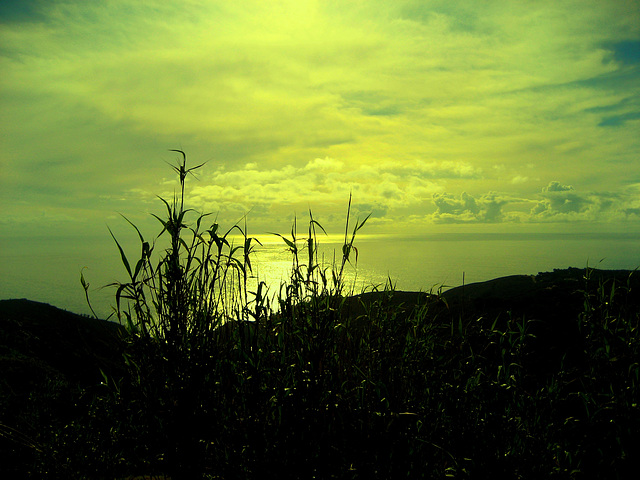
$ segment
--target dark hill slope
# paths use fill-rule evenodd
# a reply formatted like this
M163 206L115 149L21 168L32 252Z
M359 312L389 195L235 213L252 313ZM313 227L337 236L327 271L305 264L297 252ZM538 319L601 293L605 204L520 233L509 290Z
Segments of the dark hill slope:
M0 301L0 460L0 478L40 478L25 466L38 464L36 460L51 438L52 432L62 432L64 426L73 423L84 409L78 405L92 401L77 387L89 387L88 391L97 386L102 377L100 370L113 375L123 371L122 352L122 327L114 323L85 317L42 303L21 299Z
M461 319L465 325L478 320L485 330L495 324L501 330L507 329L510 321L525 321L530 340L531 360L542 373L554 371L562 361L568 364L582 362L583 346L578 328L580 315L584 312L588 301L594 317L603 314L599 310L615 289L615 308L624 308L631 312L640 310L640 273L627 270L606 270L569 268L529 275L514 275L452 288L443 292L438 302L433 295L422 292L370 292L350 298L347 303L351 312L361 316L372 308L384 308L405 317L426 305L431 315L436 315L444 321Z
M0 300L0 364L5 382L9 382L9 387L20 389L20 384L25 385L43 375L60 375L71 382L90 383L100 379L100 368L110 372L121 364L121 340L124 330L120 325L113 322L98 320L68 312L46 304L23 299L13 300Z
M577 317L583 310L587 292L594 303L600 284L610 293L613 284L621 286L630 308L637 308L640 303L640 275L626 270L614 271L570 268L531 275L514 275L452 288L441 294L441 301L424 292L369 292L346 299L346 315L355 316L371 313L371 308L384 308L400 316L409 315L418 308L428 305L430 311L438 310L470 322L483 317L489 325L496 319L506 321L510 318L524 318L536 321L536 335L547 344L556 347L566 344L574 333ZM20 366L32 372L59 374L71 381L84 383L100 380L99 368L109 372L120 368L124 328L117 323L90 318L59 309L47 304L22 299L14 300L0 300L0 363L5 383L13 370L24 381L24 375L16 367Z
M586 292L593 297L601 286L609 293L613 285L632 292L640 291L640 273L628 270L605 270L569 268L550 272L543 272L536 275L513 275L451 288L441 293L440 297L446 304L448 310L457 316L470 317L491 317L508 315L551 320L570 316L574 318L583 310ZM419 307L433 302L434 296L424 292L393 291L395 292L369 292L352 297L347 303L350 308L358 310L357 303L362 304L366 308L377 303L391 309L396 309L402 314L409 314ZM628 301L640 303L640 296L628 295ZM358 313L366 311L359 308Z

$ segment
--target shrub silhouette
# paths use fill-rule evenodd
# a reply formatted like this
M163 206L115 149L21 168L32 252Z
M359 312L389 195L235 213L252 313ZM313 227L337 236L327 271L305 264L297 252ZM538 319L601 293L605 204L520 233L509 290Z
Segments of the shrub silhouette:
M440 291L414 295L394 291L391 285L354 295L343 279L345 268L358 258L354 239L369 217L351 224L349 199L343 245L337 261L328 266L318 262L318 235L325 231L310 212L306 238L298 239L295 221L289 236L279 235L292 257L291 279L272 296L264 283L251 284L252 251L259 244L237 225L224 232L218 224L206 225L207 217L184 208L185 182L190 172L184 152L176 151L182 158L174 168L180 182L180 194L171 201L163 200L162 233L150 243L132 223L141 243L140 257L132 262L114 236L128 279L114 284L117 316L127 328L122 355L125 374L105 375L102 383L74 393L75 415L44 433L31 472L40 476L112 478L154 474L185 478L627 478L638 471L640 373L638 283L635 273L605 279L589 268L580 271L581 283L549 301L534 319L504 300L476 304ZM557 359L541 368L537 360L546 357L544 332L555 327L543 316L560 304L578 299L579 310L563 309L550 318L562 317L581 355L557 351ZM47 425L45 413L29 418L32 424ZM166 238L167 249L158 253L159 238ZM51 397L39 396L40 407Z

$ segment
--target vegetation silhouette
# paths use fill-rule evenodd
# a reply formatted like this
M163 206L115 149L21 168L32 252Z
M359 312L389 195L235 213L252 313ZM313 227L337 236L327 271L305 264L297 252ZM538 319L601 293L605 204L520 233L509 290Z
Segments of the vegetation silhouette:
M627 478L639 468L640 397L639 284L636 272L602 272L588 268L500 280L458 290L415 293L394 291L391 284L356 294L344 280L345 267L357 261L356 236L368 219L351 221L349 198L343 246L330 266L318 261L318 235L325 231L310 211L306 237L298 237L296 221L288 236L279 235L292 257L291 279L274 294L252 278L252 253L259 243L237 225L226 231L203 215L184 208L186 178L196 167L188 168L186 153L177 150L182 159L173 167L179 178L180 194L162 202L161 233L150 243L131 221L140 242L140 257L132 261L114 236L128 279L115 283L115 314L121 323L108 361L94 366L99 378L78 383L64 375L45 375L32 389L12 395L13 382L3 379L0 428L3 455L11 459L2 467L14 477L81 478L126 478L137 475L177 478L544 478ZM24 355L15 345L5 348L4 362ZM166 239L167 249L158 253L160 239ZM82 284L88 296L88 284L81 273Z

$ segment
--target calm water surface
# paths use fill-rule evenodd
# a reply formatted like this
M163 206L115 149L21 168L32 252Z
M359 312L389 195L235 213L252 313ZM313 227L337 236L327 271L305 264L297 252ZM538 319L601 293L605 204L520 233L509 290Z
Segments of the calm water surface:
M382 287L390 278L397 289L427 291L434 287L459 285L463 282L470 283L513 274L531 274L561 268L590 266L607 269L633 269L640 266L640 241L634 235L616 234L435 234L427 236L404 237L394 236L362 236L355 242L358 249L358 269L347 268L347 277L357 291L377 285ZM110 239L21 238L4 240L0 255L0 298L27 298L48 303L79 313L89 313L79 281L81 269L86 266L85 275L91 284L91 297L98 315L107 317L113 300L113 289L98 289L102 285L127 278L117 250ZM291 257L282 241L275 237L262 237L263 246L258 248L254 260L254 273L271 286L271 292L277 292L279 284L288 278L291 267ZM321 253L328 262L342 250L340 242L319 238ZM125 247L132 257L139 253L139 246L134 243ZM306 252L299 257L304 261Z

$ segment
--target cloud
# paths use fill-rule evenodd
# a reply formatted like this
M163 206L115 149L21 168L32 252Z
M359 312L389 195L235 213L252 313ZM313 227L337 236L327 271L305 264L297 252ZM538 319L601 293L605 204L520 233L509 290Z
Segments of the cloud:
M437 223L492 223L506 220L501 208L509 203L509 199L495 192L490 192L481 196L477 199L464 191L459 197L451 194L435 194L432 201L438 210L432 216L433 221ZM516 217L509 217L512 220Z
M591 204L591 200L587 197L573 193L568 194L564 194L549 195L543 200L538 203L532 210L532 215L538 215L542 217L547 217L583 213L587 211Z
M0 23L9 23L32 22L45 19L45 17L40 14L40 9L42 8L37 0L5 0L0 3Z
M433 213L422 217L425 221L442 224L520 223L524 224L559 223L573 222L582 224L628 222L637 221L640 207L640 198L638 184L629 185L623 192L592 191L588 192L577 191L573 186L552 180L535 195L529 197L525 196L494 192L475 195L465 192L459 195L448 193L437 193L433 195L432 202L436 209Z
M547 186L542 189L543 193L550 192L562 192L569 191L573 190L573 186L569 185L564 185L556 181L551 181Z
M436 194L433 198L434 203L438 209L438 214L451 215L461 215L467 213L475 216L479 211L476 200L465 192L463 192L458 198L450 194Z
M529 177L520 175L517 175L512 178L510 183L516 185L525 183L529 181Z
M294 212L303 212L310 208L319 215L342 222L349 195L353 195L354 210L366 214L372 213L372 219L392 216L400 210L420 209L429 202L433 193L441 189L440 185L422 177L417 173L402 176L390 170L383 164L377 166L363 165L358 168L349 168L345 163L329 157L313 159L300 167L288 165L272 169L261 169L255 164L246 164L243 168L236 170L221 168L210 174L203 175L199 182L193 184L189 190L188 205L199 210L217 212L223 217L229 219L250 212L251 219L267 227L261 216L273 221L274 217L289 220Z
M626 40L611 45L614 52L615 59L625 64L633 64L640 63L640 40Z
M627 121L640 119L640 112L629 112L624 114L605 117L598 125L601 126L611 127L612 126L620 126L626 123Z
M571 185L564 185L556 181L551 181L548 186L543 188L535 205L531 210L530 221L557 222L607 222L627 220L635 215L636 208L640 203L640 199L634 191L633 185L627 187L626 191L618 192L595 191L589 192L576 191Z
M416 170L422 177L427 178L441 179L448 178L471 179L476 179L481 177L482 173L482 169L474 166L467 162L463 161L426 162L422 161L418 161L415 166Z
M410 218L441 222L582 221L587 218L623 218L636 207L622 191L627 179L639 179L637 126L639 70L635 53L640 12L627 2L585 1L578 10L571 3L540 1L535 6L486 1L460 5L442 1L354 2L347 4L305 1L261 2L199 1L174 3L157 0L93 2L73 1L3 3L0 101L4 115L0 118L3 206L15 220L26 206L37 210L46 205L88 222L103 221L130 201L127 211L147 211L155 193L172 193L166 183L168 148L183 148L194 162L209 161L189 195L193 205L235 220L249 210L265 226L311 207L331 218L342 217L347 194L376 211L377 221L393 225ZM552 177L565 179L537 191L531 186ZM584 191L620 193L618 199Z
M574 191L573 185L564 185L557 181L551 181L547 186L542 188L541 199L533 208L531 211L533 218L543 219L566 220L574 219L575 220L585 216L587 212L591 211L594 204L592 199L588 196Z

